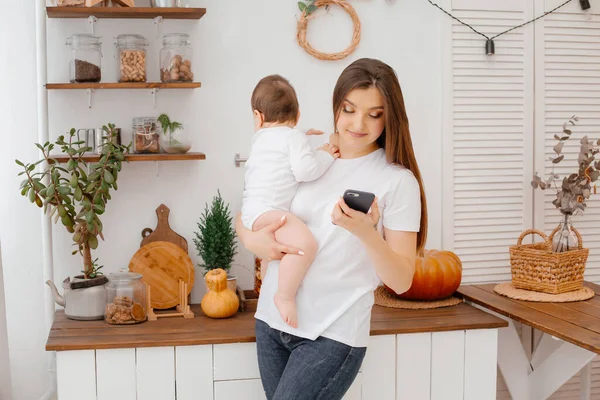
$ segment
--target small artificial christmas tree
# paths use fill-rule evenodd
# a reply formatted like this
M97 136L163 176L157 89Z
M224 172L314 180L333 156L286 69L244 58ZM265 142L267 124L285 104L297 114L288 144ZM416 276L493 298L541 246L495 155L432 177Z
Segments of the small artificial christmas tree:
M218 195L214 197L210 209L207 204L198 224L197 224L199 231L195 232L194 242L197 250L203 261L204 262L198 265L208 271L219 268L229 271L234 257L237 253L236 233L232 223L232 218L230 214L229 205L224 202L218 190Z

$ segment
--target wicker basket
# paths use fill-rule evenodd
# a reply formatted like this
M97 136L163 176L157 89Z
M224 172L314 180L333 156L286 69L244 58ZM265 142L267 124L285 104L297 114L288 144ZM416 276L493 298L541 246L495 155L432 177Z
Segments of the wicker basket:
M556 253L552 251L552 238L558 230L558 226L549 237L539 230L530 229L523 232L518 239L517 245L510 247L510 255L512 282L516 288L553 294L559 294L583 288L584 272L589 250L582 248L582 238L578 231L573 228L578 240L578 249L565 252ZM531 233L539 234L545 242L529 244L522 244L523 237Z

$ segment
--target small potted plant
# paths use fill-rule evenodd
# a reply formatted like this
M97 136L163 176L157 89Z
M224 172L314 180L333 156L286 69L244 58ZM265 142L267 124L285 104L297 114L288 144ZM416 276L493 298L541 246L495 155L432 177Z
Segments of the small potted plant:
M40 207L57 223L59 219L72 238L76 249L71 254L81 254L83 263L83 275L63 280L64 296L60 295L52 282L46 281L52 290L57 303L65 307L65 313L70 319L103 319L106 300L103 285L108 281L99 270L103 267L97 265L97 259L92 260L91 251L98 247L98 238L104 240L102 232L103 227L100 217L105 211L106 204L111 197L110 193L111 189L117 190L117 178L129 147L116 144L111 138L116 132L112 123L102 129L111 139L102 145L102 152L98 162L88 164L83 158L84 154L92 149L84 145L85 141L76 139L75 129L71 129L66 138L62 134L55 143L35 144L42 152L42 159L32 164L16 161L24 170L18 174L26 176L20 186L21 194ZM69 158L65 165L61 165L51 153L56 146ZM36 171L36 166L46 161L41 171Z
M577 161L577 168L575 172L562 178L554 172L554 167L562 161L565 157L562 151L566 140L571 139L572 132L569 126L574 126L578 120L578 116L572 116L562 127L562 137L555 133L554 137L558 142L553 148L555 155L550 157L552 164L552 172L545 181L536 173L531 182L532 188L544 190L551 188L555 190L556 196L552 203L562 214L562 219L552 240L552 247L554 252L563 252L573 250L578 247L579 240L572 225L571 217L577 213L583 213L587 206L586 201L596 190L596 186L591 184L596 182L600 176L600 161L594 160L600 149L596 148L600 143L600 139L595 143L584 135L580 140L580 149Z
M213 197L211 208L206 204L204 210L197 225L199 230L195 234L194 242L199 255L204 262L198 265L207 272L220 268L227 272L228 276L228 285L235 293L237 286L236 277L228 274L234 257L237 253L236 233L232 223L233 219L230 212L229 205L224 202L219 191L218 195Z
M191 147L191 140L184 129L182 124L175 121L171 121L168 115L163 113L157 119L161 126L163 135L161 138L161 146L166 153L185 153L189 151Z

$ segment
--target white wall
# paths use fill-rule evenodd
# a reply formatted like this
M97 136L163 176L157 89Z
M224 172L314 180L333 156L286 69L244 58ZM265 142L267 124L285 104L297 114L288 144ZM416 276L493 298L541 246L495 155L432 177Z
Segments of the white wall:
M4 292L4 287L2 267L2 263L1 250L0 253L0 399L5 400L10 400L12 395L12 389L9 356L8 342L7 333L6 314Z
M2 240L2 254L8 333L13 391L20 394L16 400L37 399L46 390L48 374L44 348L46 337L44 314L44 301L46 288L43 282L40 227L41 220L39 211L20 195L18 188L20 181L17 177L20 168L13 162L16 157L31 160L39 156L32 144L37 138L36 96L35 9L34 1L12 2L5 1L2 5L6 8L0 28L0 52L3 56L0 66L0 115L4 132L0 154L0 236Z
M150 91L97 91L89 110L85 91L50 91L49 96L49 131L52 139L72 128L95 127L110 121L123 128L126 139L130 139L132 117L166 113L196 133L192 151L206 152L207 160L198 162L138 163L127 164L119 179L119 187L103 216L105 240L95 253L107 273L126 267L132 255L139 247L141 229L156 226L155 207L164 202L171 210L171 227L187 238L194 263L198 261L192 240L198 219L205 205L219 189L234 211L238 212L243 182L243 168L235 168L233 160L236 151L247 156L252 132L249 96L256 82L266 74L279 73L289 78L298 92L302 114L300 125L332 131L331 94L337 78L345 66L359 57L381 58L397 71L403 89L418 159L423 173L428 197L430 219L428 248L441 247L441 100L439 31L440 13L421 0L403 0L391 4L383 0L352 1L361 19L362 39L357 51L346 59L336 62L320 61L306 54L295 42L297 10L296 1L264 0L260 2L209 0L187 1L191 6L207 7L207 14L199 21L164 21L161 32L186 32L191 34L195 52L194 69L203 88L191 91L160 91L154 109ZM48 289L43 286L39 211L18 194L17 168L13 159L33 160L38 156L32 143L37 140L35 88L35 24L33 2L10 2L0 33L6 38L14 38L5 54L10 54L21 62L0 63L0 109L8 132L0 149L0 184L3 188L0 206L0 234L3 238L8 328L14 386L21 399L36 399L46 389L43 310L44 295ZM112 38L121 33L141 33L151 41L148 58L150 80L158 80L157 55L161 46L152 20L98 20L95 33L103 37L103 81L114 81L116 77L115 54ZM88 20L47 20L48 82L68 81L68 50L63 42L71 33L88 33ZM332 7L329 13L310 23L309 39L314 46L325 51L342 50L351 38L351 20L341 11ZM81 259L70 255L71 239L61 225L53 228L53 250L56 282L81 270ZM252 288L252 256L241 250L233 270L244 288ZM195 285L192 300L198 303L203 293L202 285Z

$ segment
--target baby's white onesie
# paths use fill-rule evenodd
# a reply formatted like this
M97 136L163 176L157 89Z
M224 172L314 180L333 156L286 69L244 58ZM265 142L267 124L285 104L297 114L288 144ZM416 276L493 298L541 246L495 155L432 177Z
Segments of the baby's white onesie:
M320 177L331 165L335 159L329 152L315 149L311 146L306 135L301 131L287 127L272 127L259 130L253 136L250 154L245 166L246 170L242 206L242 220L245 227L251 230L254 223L259 216L265 212L275 210L289 212L289 208L300 182L311 181Z

